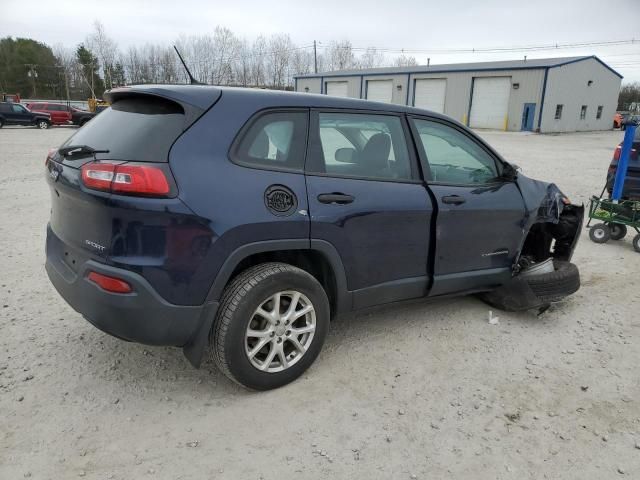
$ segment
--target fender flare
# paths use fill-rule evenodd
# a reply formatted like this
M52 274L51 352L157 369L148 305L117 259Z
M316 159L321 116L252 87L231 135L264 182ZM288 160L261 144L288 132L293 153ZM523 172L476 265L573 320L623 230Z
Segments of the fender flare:
M205 300L199 326L189 341L183 347L183 353L194 367L199 368L208 340L208 336L215 318L222 294L234 271L241 261L252 255L259 253L287 250L307 250L319 252L328 261L332 268L336 284L336 314L352 310L352 293L348 291L345 271L340 255L332 244L324 240L292 239L282 239L253 242L239 247L231 253L220 268Z
M285 250L307 250L316 251L322 254L332 267L336 283L337 297L337 311L341 312L350 308L350 299L348 294L346 276L342 260L334 246L325 240L289 239L271 240L254 242L239 247L231 253L218 272L206 299L206 303L219 301L225 288L237 266L246 258L257 253L271 252Z

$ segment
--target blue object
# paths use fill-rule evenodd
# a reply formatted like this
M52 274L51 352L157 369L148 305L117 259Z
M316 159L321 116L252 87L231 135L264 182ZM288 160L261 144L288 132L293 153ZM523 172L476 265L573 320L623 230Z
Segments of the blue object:
M633 125L626 125L625 133L620 156L617 167L616 172L612 194L612 200L620 200L622 193L627 172L630 155L637 126Z
M521 128L522 131L532 131L534 122L535 111L536 103L525 103L523 109L522 121Z

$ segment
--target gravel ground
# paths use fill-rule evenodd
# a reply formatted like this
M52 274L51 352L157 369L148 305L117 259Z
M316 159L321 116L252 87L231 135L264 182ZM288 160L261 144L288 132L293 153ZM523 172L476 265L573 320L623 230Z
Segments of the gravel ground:
M634 252L629 239L604 245L592 244L584 230L574 260L581 269L583 289L539 318L533 314L496 312L500 325L488 324L488 307L473 297L404 304L360 313L335 321L319 360L299 381L273 392L249 393L224 378L210 362L199 370L192 369L179 349L150 347L122 342L96 330L63 302L50 285L43 268L45 227L49 209L49 193L43 180L45 153L72 133L72 129L56 128L46 131L18 128L0 129L0 285L0 479L63 479L81 477L92 479L278 479L283 478L452 479L579 479L640 478L640 350L639 283L640 255ZM556 182L575 201L585 201L600 191L612 150L623 135L619 132L568 134L555 136L488 132L481 135L529 175Z

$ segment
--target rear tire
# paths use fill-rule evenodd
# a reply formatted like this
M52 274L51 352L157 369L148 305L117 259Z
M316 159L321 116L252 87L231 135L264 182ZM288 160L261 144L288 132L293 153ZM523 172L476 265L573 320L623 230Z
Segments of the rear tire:
M556 260L554 263L555 270L553 272L527 277L526 280L530 288L541 301L547 303L556 302L577 291L580 287L580 278L577 266L569 262Z
M4 124L3 120L0 120L0 130L2 128Z
M633 247L635 251L640 253L640 234L637 234L633 239L632 241Z
M612 223L608 225L610 229L610 238L613 240L619 240L623 239L626 235L627 233L627 229L625 225Z
M590 228L589 232L589 236L591 240L595 243L606 243L611 237L611 232L610 227L603 223L598 224L594 225Z
M329 328L330 312L328 298L321 284L307 272L291 265L276 262L257 265L239 274L225 289L209 338L211 356L218 367L227 377L245 387L256 390L270 390L287 384L298 378L314 361L320 352Z

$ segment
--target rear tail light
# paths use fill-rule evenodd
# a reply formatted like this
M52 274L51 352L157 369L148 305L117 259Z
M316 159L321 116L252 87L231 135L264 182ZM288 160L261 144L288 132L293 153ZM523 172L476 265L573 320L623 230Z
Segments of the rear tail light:
M107 276L93 271L89 273L87 278L96 284L104 290L109 292L122 294L129 293L133 291L132 287L125 281L115 277Z
M122 194L166 197L170 191L169 181L163 169L154 166L142 165L120 165L105 163L91 162L82 166L82 182L88 188Z
M621 150L621 146L617 146L614 152L613 160L617 160L616 161L620 159Z

